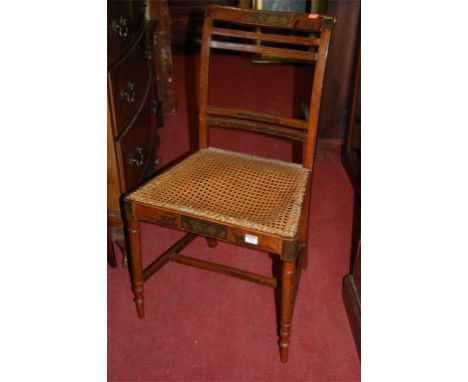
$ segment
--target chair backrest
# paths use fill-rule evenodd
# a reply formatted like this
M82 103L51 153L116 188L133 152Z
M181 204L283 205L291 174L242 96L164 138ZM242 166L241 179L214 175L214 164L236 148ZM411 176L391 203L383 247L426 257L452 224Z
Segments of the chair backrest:
M303 166L310 169L313 163L319 112L328 47L334 18L315 14L293 13L252 10L212 5L208 7L205 14L201 52L199 111L199 149L208 147L208 125L256 131L300 141L304 143ZM208 104L208 85L210 54L212 48L261 54L304 62L315 63L313 82L310 100L308 120L282 117L268 114L229 108L223 108Z

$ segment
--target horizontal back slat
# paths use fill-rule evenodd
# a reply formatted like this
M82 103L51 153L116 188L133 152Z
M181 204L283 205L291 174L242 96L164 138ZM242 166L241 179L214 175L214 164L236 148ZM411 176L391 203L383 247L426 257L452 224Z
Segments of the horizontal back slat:
M286 12L247 10L230 7L224 7L212 5L208 9L209 14L215 19L221 19L228 22L274 28L281 28L315 32L321 31L324 23L333 23L333 18L325 16L299 13L286 13Z
M217 35L229 37L233 37L251 39L257 41L267 41L272 42L287 43L297 45L315 46L319 46L320 40L319 38L315 38L295 36L281 35L269 33L253 32L231 29L229 29L214 27L210 30L213 35Z
M214 116L208 115L206 119L208 125L231 128L264 133L269 135L273 135L303 142L305 141L307 133L304 131L290 128L280 127L279 126L261 122L256 122L221 116Z
M288 127L301 130L308 130L308 125L307 121L301 120L299 119L282 117L264 113L259 113L243 110L238 109L224 108L208 105L207 110L208 115L222 116L242 119L267 123L274 125L277 125L281 127Z
M203 30L200 71L199 132L199 149L209 148L208 125L252 131L299 141L304 143L303 167L312 168L317 134L318 120L328 48L330 40L331 31L336 18L323 15L256 10L211 5L206 8ZM304 61L313 64L313 80L308 107L307 121L248 111L210 106L208 92L211 49L220 49L258 54L262 57L278 57L290 62Z
M264 54L270 56L293 59L311 61L315 61L317 58L317 53L313 52L301 51L292 49L288 49L272 47L268 47L256 45L236 43L220 41L211 40L210 45L213 48L235 51L247 52L260 54Z

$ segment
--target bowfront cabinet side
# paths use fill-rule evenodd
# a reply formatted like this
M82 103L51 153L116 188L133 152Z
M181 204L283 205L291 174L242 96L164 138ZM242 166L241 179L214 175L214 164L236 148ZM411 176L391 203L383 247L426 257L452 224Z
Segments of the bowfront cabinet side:
M107 0L107 94L107 198L108 234L108 263L112 266L116 266L113 242L122 250L124 267L127 265L124 229L121 206L121 196L139 185L151 176L158 161L156 153L159 143L157 128L162 125L161 105L158 94L155 69L154 34L157 22L146 20L145 16L147 1L117 0Z

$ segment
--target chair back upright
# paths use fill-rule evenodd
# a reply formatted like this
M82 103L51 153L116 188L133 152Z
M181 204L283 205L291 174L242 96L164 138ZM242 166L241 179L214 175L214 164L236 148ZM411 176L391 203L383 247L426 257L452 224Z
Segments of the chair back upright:
M207 8L204 21L201 51L199 108L199 149L208 148L208 125L255 131L299 141L303 143L303 166L310 169L313 164L320 104L328 49L331 31L335 18L314 14L262 11L212 5ZM308 119L289 118L239 109L224 108L209 104L208 92L210 55L212 49L216 49L245 52L282 58L299 62L314 63L314 73L310 99Z

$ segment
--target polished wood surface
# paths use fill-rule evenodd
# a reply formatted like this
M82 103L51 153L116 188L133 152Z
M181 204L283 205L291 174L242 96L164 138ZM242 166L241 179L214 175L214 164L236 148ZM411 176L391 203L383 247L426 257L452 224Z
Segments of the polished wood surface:
M269 277L250 272L232 267L227 266L190 257L179 254L176 254L171 260L178 263L187 265L203 269L237 278L244 280L253 282L268 286L275 288L277 283L276 279L272 277Z
M264 113L257 113L250 111L235 109L217 107L208 105L207 110L207 115L231 117L238 119L255 121L273 124L282 127L290 127L306 131L308 128L308 123L304 120L293 118L288 118L279 116L275 116L270 114Z
M320 39L316 38L304 37L296 36L280 35L267 33L263 33L259 31L255 32L251 32L242 30L227 30L222 28L212 27L212 34L217 35L229 37L235 37L248 39L256 41L266 41L284 43L293 43L294 45L317 46L319 45Z
M352 257L352 265L350 273L343 278L343 299L354 340L359 357L361 356L361 253L360 240L357 252Z
M228 42L218 41L214 41L210 44L213 48L252 53L261 54L274 57L278 57L288 59L293 59L313 61L317 59L316 53L303 51L299 51L292 49L284 49L272 47L256 46L256 45Z
M113 243L118 244L123 256L122 260L124 267L127 263L126 254L127 250L121 206L121 195L139 184L153 174L157 149L159 142L156 129L161 120L159 103L153 63L155 55L153 50L152 35L156 24L145 21L145 1L117 0L109 0L107 19L108 42L107 83L108 91L107 112L107 206L108 236L111 242L108 246L108 259L111 266L116 265Z
M151 90L152 82L150 69L148 61L144 53L153 47L147 45L142 33L139 37L138 43L124 58L120 65L115 66L108 74L108 78L109 94L112 100L112 104L115 105L114 110L114 120L115 135L119 136L123 129L128 125L130 118L136 114L137 110Z
M307 134L306 132L283 127L273 124L248 120L243 120L221 116L215 116L209 115L206 120L208 124L215 126L257 132L286 138L302 142L305 141Z
M154 50L156 55L154 62L158 86L158 97L162 102L163 110L164 114L174 114L177 108L177 99L175 87L172 58L171 39L171 31L172 21L167 2L166 0L150 0L150 18L157 21L157 25L156 32L153 39Z
M296 266L295 262L282 262L281 289L281 307L280 330L279 329L280 337L280 356L282 362L287 362L289 351L289 340L291 327L293 304L294 288L293 290L296 270Z
M302 170L311 169L313 165L318 119L327 54L331 30L335 20L329 17L315 15L311 18L306 14L244 10L226 7L210 6L205 14L201 52L199 102L199 151L209 147L209 132L212 125L228 127L224 122L233 120L241 128L259 131L258 127L268 125L261 133L276 135L278 131L286 131L290 134L300 134L304 152ZM281 362L287 362L289 352L292 316L300 280L301 270L305 268L307 263L307 239L310 197L310 171L307 176L304 200L297 216L298 230L290 236L270 233L257 229L253 229L245 224L198 215L194 213L161 207L133 199L131 193L124 198L125 208L125 217L128 224L128 235L130 239L130 253L132 268L132 284L139 318L144 317L143 283L170 261L188 265L277 288L280 296L279 348ZM225 41L222 46L214 42L213 24L218 21L250 27L264 26L287 29L291 32L284 41L295 46L294 33L298 31L312 33L309 44L305 44L307 48L314 47L316 51L294 56L296 59L305 61L316 60L313 70L315 79L311 89L308 122L246 110L236 110L223 108L210 104L208 92L210 56L212 50L220 47L236 51L253 52L249 46L234 46ZM242 270L182 255L180 251L198 235L206 237L211 248L217 240L245 247L253 248L269 253L276 261L280 261L280 271L272 277L255 274ZM187 232L187 234L148 266L142 270L141 251L141 240L139 226L142 221L152 223ZM232 26L224 27L222 34L217 25L216 36L236 35ZM291 48L278 48L277 53L287 57L291 56ZM278 31L273 38L282 39L283 33ZM298 41L299 45L304 43L303 33ZM255 238L253 243L246 240L247 237Z
M141 34L144 28L144 22L145 8L143 0L130 1L128 0L109 0L107 3L107 49L108 65L118 60L122 54L124 54L136 40L137 36Z
M134 295L134 299L137 309L138 318L144 318L144 299L143 295L144 287L144 283L142 269L140 230L140 223L137 221L129 221L127 229L128 239L130 252L132 287Z
M327 1L327 14L336 17L338 21L334 30L329 49L329 63L324 80L325 84L324 88L322 104L320 114L319 131L318 135L324 146L331 146L340 147L343 142L349 110L348 98L351 90L351 81L355 47L356 36L358 32L359 17L360 11L360 0L341 0L339 1Z
M150 167L154 167L154 137L155 131L148 126L156 126L156 117L151 111L151 106L154 101L151 97L147 97L140 112L130 126L128 133L123 136L119 142L122 161L122 166L124 177L124 186L125 190L131 190L147 178L147 173L152 171Z
M360 31L360 25L357 36L351 88L352 90L349 100L349 106L350 112L347 124L347 129L345 139L342 150L342 161L354 189L354 200L353 223L351 255L350 268L350 273L344 277L343 284L343 297L348 317L359 356L361 351L361 184L361 152L360 141L361 137L360 128L360 106L359 102L360 98L361 64Z
M220 226L213 220L205 218L206 222L211 223L206 225L198 225L199 218L188 214L182 214L161 208L152 208L136 203L131 203L126 214L126 218L132 220L137 215L138 220L145 221L187 232L192 232L197 229L197 233L209 238L246 246L275 254L282 255L286 258L294 257L291 253L291 249L294 245L294 240L284 238L274 235L269 235L262 232L251 229L240 229L236 226L227 222ZM244 238L245 234L256 236L258 241L256 245L245 243Z

